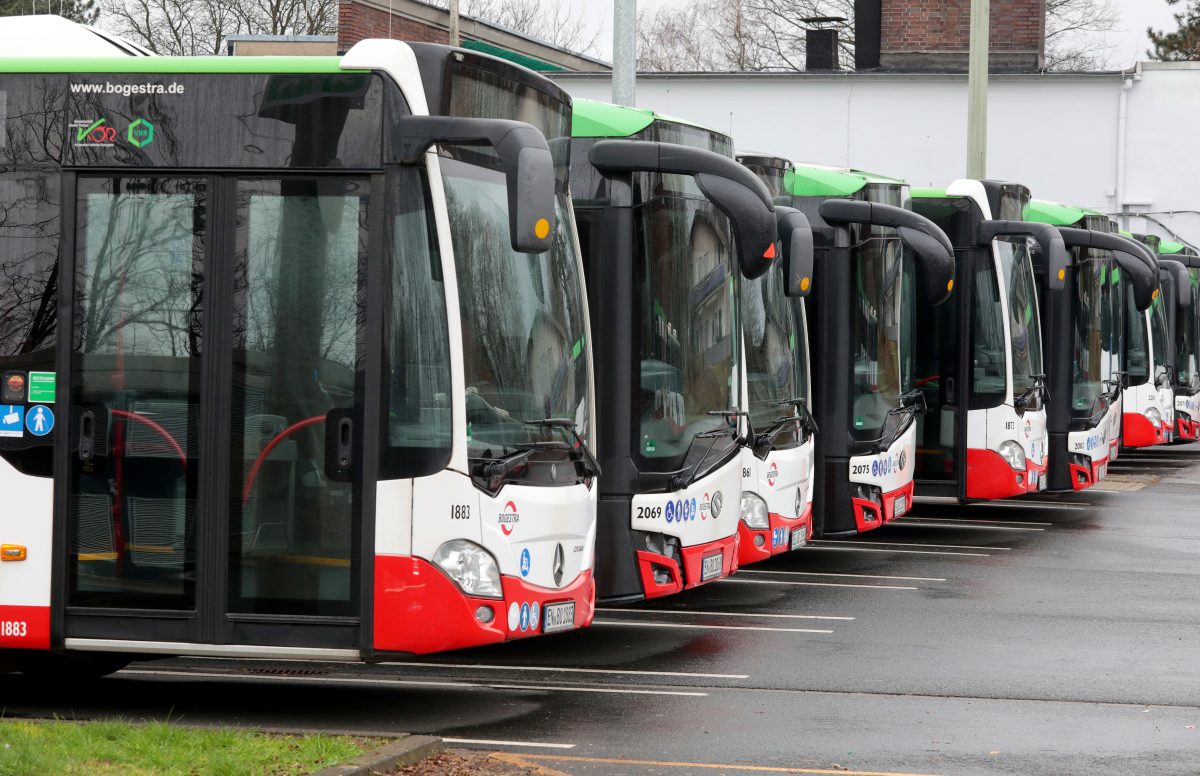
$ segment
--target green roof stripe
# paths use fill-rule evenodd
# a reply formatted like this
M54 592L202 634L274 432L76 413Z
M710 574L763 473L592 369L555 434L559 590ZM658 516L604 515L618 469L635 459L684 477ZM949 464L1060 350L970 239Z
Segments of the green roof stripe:
M581 138L602 137L629 137L645 129L655 120L655 114L651 111L581 98L573 100L572 119L572 136Z
M856 193L871 183L885 183L902 184L903 180L857 170L847 169L834 169L802 164L797 164L794 168L785 172L783 183L783 191L793 196L812 196L845 197Z
M1183 243L1163 240L1159 245L1159 253L1165 255L1170 255L1182 253L1186 247Z
M488 54L518 64L535 71L542 72L561 72L565 70L562 66L481 41L473 40L466 40L462 42L462 48Z
M912 199L952 199L959 197L949 195L945 189L925 187L918 187L910 190Z
M338 57L274 56L237 56L172 57L92 57L0 58L0 73L59 73L206 74L325 74L352 72L340 69Z
M1030 201L1025 207L1024 220L1058 226L1072 226L1083 220L1086 216L1093 212L1085 209L1036 199Z

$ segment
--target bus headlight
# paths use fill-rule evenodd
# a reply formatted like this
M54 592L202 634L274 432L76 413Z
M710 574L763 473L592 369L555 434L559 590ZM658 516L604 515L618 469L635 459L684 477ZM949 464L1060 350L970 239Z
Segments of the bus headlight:
M750 492L742 492L740 507L740 518L751 529L765 530L770 527L767 503L760 497Z
M499 569L497 562L491 554L478 545L466 540L456 539L442 544L434 554L433 560L467 595L476 597L503 598Z
M1162 415L1158 408L1151 407L1144 411L1144 416L1152 423L1155 428L1160 428L1162 424Z
M1000 444L997 452L1005 459L1012 469L1023 471L1026 469L1026 458L1024 450L1018 442L1011 440L1006 440Z

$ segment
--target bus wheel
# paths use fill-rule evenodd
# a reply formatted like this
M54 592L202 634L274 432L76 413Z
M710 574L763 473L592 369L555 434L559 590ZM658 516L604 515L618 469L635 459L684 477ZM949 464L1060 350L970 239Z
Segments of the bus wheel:
M52 683L70 683L104 677L122 669L131 662L132 656L116 653L87 653L27 652L18 659L17 664L21 673L41 681Z

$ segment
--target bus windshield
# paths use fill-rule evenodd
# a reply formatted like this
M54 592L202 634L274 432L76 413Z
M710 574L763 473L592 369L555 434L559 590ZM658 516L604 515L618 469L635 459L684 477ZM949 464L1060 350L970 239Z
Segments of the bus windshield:
M590 438L590 392L582 279L570 200L566 191L569 145L569 107L546 93L463 63L452 67L448 111L451 115L511 118L529 123L544 132L554 157L558 187L554 237L552 249L541 255L517 253L510 246L506 181L494 152L490 148L442 146L440 163L446 195L458 279L466 391L468 455L473 458L494 458L508 455L534 442L564 440L560 429L530 424L547 418L570 418L581 438Z
M1133 386L1143 385L1148 382L1150 377L1150 364L1149 337L1147 314L1137 310L1132 294L1126 294L1127 304L1126 310L1128 324L1127 329L1125 370L1128 377L1128 385Z
M1184 388L1194 390L1200 389L1200 364L1197 357L1198 333L1200 326L1200 317L1196 313L1200 308L1200 269L1189 269L1188 273L1190 281L1186 287L1180 289L1179 294L1190 295L1190 306L1185 313L1178 314L1175 340L1176 356L1176 384Z
M635 261L635 282L639 290L640 340L640 384L636 410L639 426L636 453L645 461L669 467L684 465L697 467L697 475L703 474L701 463L718 465L736 443L729 418L710 413L728 411L738 406L738 342L732 239L727 219L709 201L678 196L658 196L637 207L634 217L638 232ZM693 440L706 431L707 442L693 445Z
M897 236L872 236L853 247L854 289L851 340L854 356L851 433L855 439L863 441L880 439L884 434L884 427L893 410L899 409L899 396L908 388L903 383L901 337L903 318L904 258L902 244Z
M1163 293L1159 293L1154 299L1149 312L1151 341L1154 364L1154 377L1156 381L1165 374L1169 374L1169 364L1171 356L1167 345L1168 341L1166 314Z
M452 232L462 318L469 452L472 457L505 455L517 445L562 436L528 423L547 418L571 418L581 436L588 437L588 392L590 383L587 366L582 288L569 205L564 201L558 202L555 237L552 250L540 255L515 253L509 245L507 195L503 173L453 160L441 160Z
M1027 243L1023 242L996 241L995 246L1003 279L1007 290L1013 379L1013 395L1014 399L1026 394L1035 385L1035 377L1042 374L1042 347L1037 295L1031 260ZM1030 409L1040 409L1040 395L1036 397L1025 406Z
M1114 289L1119 291L1119 286L1110 281L1111 260L1101 257L1090 257L1078 266L1075 276L1075 288L1078 308L1074 317L1072 414L1081 419L1092 419L1097 409L1097 402L1105 390L1104 382L1111 374L1114 340L1117 333L1113 331L1113 313L1120 309L1113 304Z
M782 265L777 265L762 278L741 283L740 310L745 344L749 410L752 426L758 432L775 425L782 417L796 416L798 410L789 401L806 398L806 356L803 332L799 330L796 309L784 293L782 271ZM775 448L789 447L800 442L793 422L775 441Z

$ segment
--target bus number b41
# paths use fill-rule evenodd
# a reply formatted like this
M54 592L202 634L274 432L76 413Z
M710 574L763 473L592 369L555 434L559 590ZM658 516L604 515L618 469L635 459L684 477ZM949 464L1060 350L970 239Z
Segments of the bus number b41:
M27 623L24 621L0 621L0 637L23 637L27 636Z

